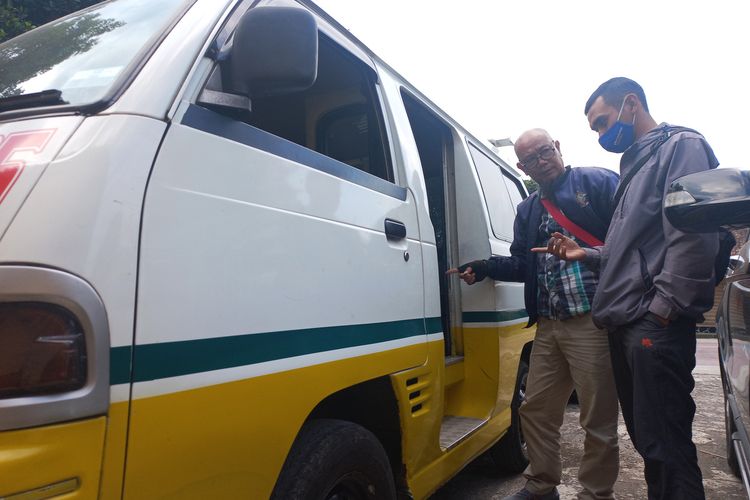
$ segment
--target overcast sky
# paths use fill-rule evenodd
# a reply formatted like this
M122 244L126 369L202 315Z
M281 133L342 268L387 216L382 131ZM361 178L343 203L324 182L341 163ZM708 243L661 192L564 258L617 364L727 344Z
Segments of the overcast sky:
M432 100L480 139L509 137L514 140L524 130L535 127L546 128L560 143L565 162L575 166L596 165L618 170L619 155L602 151L583 114L585 101L599 84L613 76L626 76L639 82L644 88L652 116L656 120L695 128L705 135L723 166L750 169L747 152L750 127L750 28L748 24L750 1L649 0L607 1L513 0L316 0L318 4Z

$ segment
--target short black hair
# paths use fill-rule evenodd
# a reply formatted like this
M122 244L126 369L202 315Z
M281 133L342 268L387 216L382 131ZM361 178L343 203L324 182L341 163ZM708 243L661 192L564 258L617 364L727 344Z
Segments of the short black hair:
M620 107L628 94L635 94L642 104L645 111L649 112L645 94L641 86L637 82L625 77L616 77L608 80L600 85L591 95L586 103L584 113L586 116L597 97L602 96L605 103L614 107Z

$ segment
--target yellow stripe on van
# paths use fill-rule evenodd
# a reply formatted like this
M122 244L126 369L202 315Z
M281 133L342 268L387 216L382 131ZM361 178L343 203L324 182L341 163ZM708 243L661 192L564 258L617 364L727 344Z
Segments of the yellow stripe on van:
M132 406L125 490L125 498L173 497L203 499L208 498L268 498L287 454L298 431L315 406L329 395L367 380L389 375L424 359L424 343L401 348L233 382L147 398L133 400Z
M77 487L65 495L66 499L83 499L96 498L98 490L106 421L105 416L91 419L74 422L20 430L0 432L0 468L2 475L0 482L0 498L16 495L27 494L32 498L41 489L58 489L62 486L69 490L72 483Z

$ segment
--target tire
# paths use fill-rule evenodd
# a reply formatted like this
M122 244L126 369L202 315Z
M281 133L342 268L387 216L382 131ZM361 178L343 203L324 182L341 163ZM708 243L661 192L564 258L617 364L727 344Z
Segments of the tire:
M387 455L377 438L367 429L347 421L328 419L312 420L304 425L295 441L283 467L271 497L274 500L394 500L396 495L393 475Z
M738 459L735 450L732 438L732 435L736 430L732 417L729 403L725 394L725 424L726 444L727 462L730 470L736 477L741 478L741 473Z
M526 444L521 427L519 410L521 404L524 399L529 368L528 362L522 359L519 364L514 397L511 403L511 425L507 433L494 445L490 448L489 453L496 465L501 471L515 474L523 472L529 462Z

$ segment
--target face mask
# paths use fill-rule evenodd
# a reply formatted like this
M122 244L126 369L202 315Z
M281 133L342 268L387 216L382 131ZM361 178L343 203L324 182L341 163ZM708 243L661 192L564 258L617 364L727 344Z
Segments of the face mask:
M607 151L615 153L622 153L635 142L635 132L634 128L635 120L635 115L633 118L633 124L621 123L620 118L624 108L625 100L624 100L618 115L617 121L599 138L600 145Z

